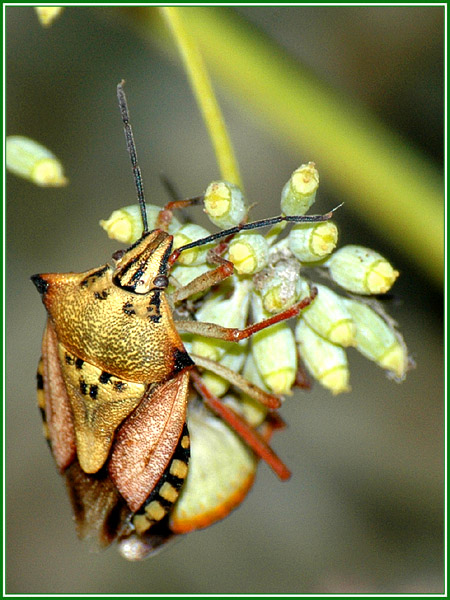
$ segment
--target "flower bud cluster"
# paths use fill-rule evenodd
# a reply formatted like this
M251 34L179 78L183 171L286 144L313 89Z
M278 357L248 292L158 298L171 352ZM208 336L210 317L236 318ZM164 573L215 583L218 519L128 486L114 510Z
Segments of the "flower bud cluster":
M243 231L230 237L221 249L221 256L234 264L235 275L210 289L199 289L189 298L190 310L196 321L212 323L229 328L244 328L250 323L257 323L295 306L300 302L310 303L297 314L294 328L285 319L255 333L250 338L237 343L189 334L181 334L189 353L217 362L241 375L267 392L288 395L292 393L299 367L299 357L312 377L335 395L350 390L350 375L347 351L352 347L382 368L397 381L403 380L411 364L403 339L390 320L370 302L369 296L384 294L390 290L399 274L386 259L373 250L358 245L348 245L336 250L339 230L331 220L321 222L295 223L285 234L286 222L278 223L267 232L260 230ZM247 202L237 186L223 181L216 181L209 185L204 194L204 210L211 222L222 229L235 227L247 221ZM282 190L281 209L284 215L304 215L314 202L319 183L319 176L314 163L307 163L296 169ZM211 252L217 241L183 251L172 268L169 291L189 284L215 267ZM129 244L133 243L143 234L139 206L129 206L114 212L108 220L100 222L110 237ZM192 223L181 224L174 216L167 231L174 236L174 248L178 248L212 234L209 230ZM224 397L231 383L213 371L203 370L203 382L215 395ZM149 204L147 214L150 229L155 228L160 208ZM334 289L323 283L312 282L315 273L332 281ZM253 400L244 395L247 410L251 411Z

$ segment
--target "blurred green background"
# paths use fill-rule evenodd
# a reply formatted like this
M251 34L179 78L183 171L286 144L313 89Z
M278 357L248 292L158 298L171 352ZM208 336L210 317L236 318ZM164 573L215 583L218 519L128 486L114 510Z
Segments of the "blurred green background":
M127 79L127 93L148 201L161 204L168 200L159 176L166 174L184 197L200 194L218 174L212 149L188 85L175 55L163 51L155 9L69 7L48 31L41 28L31 7L6 7L7 134L24 134L49 146L63 161L71 185L62 189L40 189L9 175L7 183L7 394L6 422L7 464L7 593L146 593L438 593L443 591L443 477L444 449L442 294L434 270L404 251L402 226L395 235L377 227L378 218L368 219L358 212L358 202L331 183L332 161L325 147L311 155L315 131L295 152L246 98L238 97L221 74L213 76L250 200L259 203L252 214L255 219L278 214L280 189L299 163L315 160L322 179L315 212L325 212L343 200L347 202L337 216L342 243L360 243L374 248L391 259L402 274L386 307L399 324L417 366L401 386L389 381L379 369L351 352L352 393L334 398L318 387L290 398L281 409L289 428L276 436L273 446L294 472L289 483L282 483L262 464L253 490L239 510L212 528L186 536L146 563L134 564L122 560L114 548L95 554L76 539L68 498L41 434L40 418L35 403L35 374L46 313L28 276L47 271L80 271L105 263L118 245L106 239L97 222L121 206L133 203L135 195L115 94L117 81ZM443 172L443 7L341 7L337 6L247 7L228 9L243 37L256 28L295 60L331 91L363 105L407 146L417 149L437 173ZM390 208L394 219L400 216L393 196ZM360 154L355 147L354 170L359 170ZM443 230L422 232L424 236L443 236Z

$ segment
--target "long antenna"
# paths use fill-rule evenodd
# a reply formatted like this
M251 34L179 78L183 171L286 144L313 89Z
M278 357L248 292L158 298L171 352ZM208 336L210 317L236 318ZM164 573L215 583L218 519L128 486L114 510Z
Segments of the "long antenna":
M117 86L117 94L121 116L124 126L124 131L127 145L127 149L130 156L138 199L140 207L143 224L143 235L149 232L148 225L143 184L140 168L137 161L137 156L135 143L131 125L129 119L128 107L125 93L123 89L125 82L123 79Z
M218 239L239 233L240 232L264 227L282 222L307 223L311 223L324 222L330 220L334 214L343 204L343 202L324 215L301 215L289 216L283 215L275 217L238 225L232 228L227 229L189 243L180 247L173 251L171 257L175 255L177 257L184 251L202 245L208 244ZM175 259L171 259L171 263Z

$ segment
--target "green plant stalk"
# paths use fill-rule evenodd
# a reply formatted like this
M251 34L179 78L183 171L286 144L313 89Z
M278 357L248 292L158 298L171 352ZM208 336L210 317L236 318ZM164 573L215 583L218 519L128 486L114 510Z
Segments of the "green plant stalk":
M233 149L220 108L218 103L203 59L195 39L184 24L183 19L186 12L174 7L160 7L161 12L172 33L183 61L185 69L188 75L193 92L201 111L213 145L222 178L242 188L242 184L238 166Z
M185 23L191 34L198 41L210 69L233 99L238 102L267 128L271 134L299 155L299 163L313 160L318 164L320 173L346 198L346 206L358 211L382 235L389 239L439 284L443 278L443 251L444 229L442 179L437 169L425 158L408 146L359 104L352 103L321 83L266 36L257 31L228 9L190 7L181 9ZM152 23L152 41L162 44ZM148 27L144 33L147 38L150 34Z

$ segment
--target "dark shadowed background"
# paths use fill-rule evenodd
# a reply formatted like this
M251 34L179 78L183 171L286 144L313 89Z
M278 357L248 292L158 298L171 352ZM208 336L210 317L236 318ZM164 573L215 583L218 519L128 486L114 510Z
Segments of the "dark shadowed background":
M371 224L344 206L335 220L341 228L341 243L359 243L373 247L390 258L401 273L388 310L398 321L417 366L400 386L388 380L379 368L351 353L352 393L333 397L317 385L312 391L291 397L281 411L289 427L275 437L274 446L294 473L289 483L280 483L265 465L260 466L254 489L241 507L227 519L206 530L189 535L145 563L126 563L113 548L96 554L76 539L68 498L41 433L40 418L35 403L35 375L45 318L44 308L28 277L35 272L80 271L105 263L117 247L97 225L115 209L134 202L135 194L116 100L115 85L124 77L148 200L162 205L167 199L159 173L168 175L183 197L200 194L218 174L210 144L183 71L156 48L135 35L130 15L119 8L69 7L49 31L39 25L32 8L6 8L7 59L7 134L24 134L45 143L62 159L71 185L61 189L41 189L9 175L7 185L7 398L6 421L7 463L7 592L12 593L148 593L435 593L443 591L443 347L441 290L428 274L397 248L396 240L376 234ZM242 7L231 10L263 30L325 82L365 104L379 118L441 168L443 131L443 7L319 7ZM254 219L278 214L280 189L299 163L315 160L306 147L296 156L263 130L256 115L249 114L221 87L217 87L250 200L260 202L253 213ZM343 200L329 184L318 163L321 181L315 212L325 212Z

